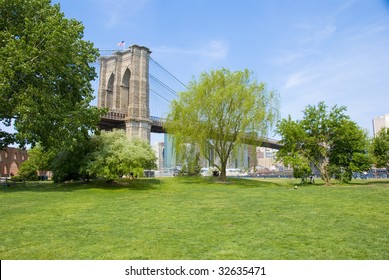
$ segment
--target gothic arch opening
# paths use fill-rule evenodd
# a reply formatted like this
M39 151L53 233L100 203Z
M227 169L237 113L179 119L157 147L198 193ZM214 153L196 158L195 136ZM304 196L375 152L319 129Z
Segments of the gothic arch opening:
M130 68L126 68L122 78L121 88L120 97L120 107L123 109L128 109L130 100L130 93L129 95L130 90L130 86L131 72L129 69Z
M106 107L111 108L113 107L113 97L114 79L114 75L112 72L108 81L107 87L106 100Z
M129 69L127 67L126 69L123 76L122 82L122 86L124 87L129 88L130 82L131 73Z
M10 175L13 176L18 175L19 171L18 165L17 165L15 161L13 161L10 167Z

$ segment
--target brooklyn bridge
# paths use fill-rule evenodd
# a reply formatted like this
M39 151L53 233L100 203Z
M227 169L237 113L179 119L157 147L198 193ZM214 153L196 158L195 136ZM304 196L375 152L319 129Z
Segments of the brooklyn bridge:
M178 92L186 89L186 86L181 82L172 74L151 57L151 51L143 46L133 45L126 50L114 52L111 56L100 57L100 76L98 94L98 107L109 109L108 113L100 119L100 128L104 130L110 130L114 128L125 129L129 138L136 137L145 140L150 141L150 133L165 133L164 125L170 101L178 97ZM254 145L275 149L279 149L280 145L277 140L269 139L259 139Z

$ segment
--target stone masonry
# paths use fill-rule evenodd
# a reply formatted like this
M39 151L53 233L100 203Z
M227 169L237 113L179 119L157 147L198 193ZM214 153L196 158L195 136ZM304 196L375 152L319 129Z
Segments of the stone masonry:
M149 108L149 58L151 51L147 48L143 46L134 45L123 51L119 51L108 57L102 57L100 60L100 77L98 95L98 107L103 108L109 108L109 112L117 113L125 116L125 124L127 137L131 139L137 138L146 141L150 141L150 136L151 124Z

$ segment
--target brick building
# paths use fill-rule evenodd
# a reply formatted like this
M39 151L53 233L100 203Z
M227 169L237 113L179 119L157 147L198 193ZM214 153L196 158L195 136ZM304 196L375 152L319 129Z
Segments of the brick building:
M9 177L14 175L18 175L20 166L28 157L27 150L24 150L17 148L8 147L3 150L0 150L0 169L1 177Z

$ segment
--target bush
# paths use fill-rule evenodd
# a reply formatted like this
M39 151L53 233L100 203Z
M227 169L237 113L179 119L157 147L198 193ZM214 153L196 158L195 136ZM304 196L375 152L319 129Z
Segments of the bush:
M18 176L13 176L11 179L12 182L21 182L25 181L24 177L20 176L16 175Z
M25 180L33 181L38 180L37 171L38 170L37 167L33 161L29 159L29 160L26 161L22 163L22 164L19 171L19 176L13 176L15 177L19 177Z
M85 162L86 163L82 168L84 173L93 176L98 176L110 181L132 174L133 177L142 177L145 169L153 169L157 166L155 164L156 158L155 153L148 143L137 140L129 140L123 130L114 130L110 132L102 132L101 135L97 135L92 138L95 148L95 150L87 155Z

